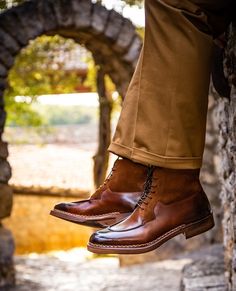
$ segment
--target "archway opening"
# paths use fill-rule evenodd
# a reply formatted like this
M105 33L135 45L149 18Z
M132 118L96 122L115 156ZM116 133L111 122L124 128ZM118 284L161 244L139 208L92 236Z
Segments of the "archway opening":
M93 158L96 153L98 145L99 99L97 92L97 66L94 62L92 54L85 48L72 40L57 35L53 36L41 36L29 43L16 58L15 63L8 75L8 86L5 91L5 108L7 112L7 118L3 139L9 142L9 161L11 165L13 174L9 183L15 194L15 201L11 218L5 221L5 225L12 230L16 241L16 253L33 252L43 252L53 249L65 249L77 246L86 246L91 230L77 227L51 218L48 214L53 205L61 201L68 201L88 198L93 188ZM114 85L107 75L105 76L106 92L109 96L109 100L113 100L112 96L118 96ZM48 235L43 236L39 235L48 231ZM45 230L45 225L51 226ZM22 225L24 225L24 232L22 232Z

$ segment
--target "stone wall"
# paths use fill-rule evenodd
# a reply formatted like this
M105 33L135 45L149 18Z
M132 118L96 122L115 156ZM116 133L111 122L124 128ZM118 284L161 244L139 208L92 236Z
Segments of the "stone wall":
M222 98L218 98L218 113L216 117L220 127L220 137L219 146L221 157L221 165L220 170L222 186L221 196L224 215L223 220L224 238L226 273L225 272L228 284L228 290L236 290L236 24L234 23L229 27L228 43L225 52L224 67L226 76L229 82L231 89L230 99Z

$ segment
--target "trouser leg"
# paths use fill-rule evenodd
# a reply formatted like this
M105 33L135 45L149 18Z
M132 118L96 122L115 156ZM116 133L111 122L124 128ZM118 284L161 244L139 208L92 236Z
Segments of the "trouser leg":
M209 15L197 5L200 0L193 1L157 0L145 0L145 36L143 45L135 71L128 88L119 120L109 151L137 162L171 168L197 168L201 166L205 140L205 133L209 83L212 57L213 40L211 31L212 27L209 23Z

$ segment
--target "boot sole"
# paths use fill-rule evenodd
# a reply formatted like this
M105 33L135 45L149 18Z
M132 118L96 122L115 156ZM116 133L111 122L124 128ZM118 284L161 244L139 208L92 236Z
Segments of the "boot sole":
M212 212L211 214L204 218L195 222L188 224L181 225L167 232L163 235L152 241L144 244L124 245L108 245L96 244L89 242L87 246L88 250L94 253L101 254L139 254L151 251L159 247L164 243L176 236L180 234L184 234L187 240L188 239L195 236L205 232L209 230L214 227L214 220Z
M105 228L120 221L130 215L132 213L124 213L114 212L106 214L89 216L83 215L78 215L70 213L60 210L55 209L50 211L50 215L67 221L85 226L92 227L101 228Z

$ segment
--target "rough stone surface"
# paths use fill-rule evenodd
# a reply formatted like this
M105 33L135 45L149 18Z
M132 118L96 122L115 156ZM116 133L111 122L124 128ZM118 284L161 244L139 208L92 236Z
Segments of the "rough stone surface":
M142 43L140 38L136 36L133 40L128 52L124 55L124 59L125 61L133 63L133 67L135 67L141 49Z
M7 70L5 66L1 63L0 64L0 77L6 77L7 75Z
M0 183L7 183L11 177L11 168L8 162L4 159L0 158Z
M125 19L122 26L118 37L115 43L114 48L117 51L122 53L127 50L127 49L132 42L134 37L135 37L135 28L129 19Z
M10 231L0 226L0 238L1 236L0 245L0 290L2 291L6 291L7 286L9 286L13 285L15 281L15 277L14 266L12 256L13 258L14 248L14 241Z
M14 62L14 58L5 47L1 46L0 47L0 61L5 67L9 69L13 66Z
M16 29L24 31L28 41L35 38L43 33L43 24L39 21L38 17L37 2L35 1L30 1L25 5L20 5L15 8L15 11L16 17L20 20L19 27Z
M118 13L114 10L112 9L109 14L108 21L106 28L104 32L105 36L111 40L114 41L116 40L121 30L122 24L124 20L124 18Z
M6 218L6 217L10 216L12 208L13 196L12 189L8 185L0 183L0 219ZM0 242L1 244L1 240L0 238ZM1 239L1 235L0 237Z
M6 79L4 79L0 77L0 92L4 91L7 86L7 82Z
M75 11L74 18L75 27L78 29L82 29L87 28L90 26L91 22L92 9L92 5L91 1L83 0L76 0L78 1L73 1L73 10Z
M6 118L6 113L4 109L0 107L0 135L3 131L3 130L5 124Z
M6 142L0 141L0 158L6 159L8 156L8 143Z
M50 0L48 1L38 1L38 16L39 20L42 24L45 32L47 32L55 30L57 27L58 26L57 19L53 3L56 1Z
M1 28L0 29L0 43L1 43L13 54L17 54L15 53L19 52L20 48L19 44L16 41L16 40Z
M101 34L104 30L105 29L109 14L109 12L106 8L102 6L97 3L95 3L93 7L93 11L91 23L91 27L92 27L96 35L97 34Z
M60 0L54 2L54 9L56 14L58 26L63 28L67 27L71 27L73 24L73 0Z
M222 248L214 247L212 253L201 253L201 250L198 254L198 258L196 258L189 264L184 267L182 279L181 290L184 291L202 291L206 290L219 291L227 291L227 283L224 274L225 268L224 263L223 250Z
M0 108L3 108L5 105L3 94L3 91L0 91Z
M220 169L222 185L221 200L222 198L222 206L224 210L223 224L225 253L226 271L226 275L228 286L228 290L236 290L236 267L236 260L235 256L236 248L236 226L235 222L236 212L236 195L235 197L236 189L236 129L235 125L236 119L236 44L236 24L231 24L229 31L229 38L225 53L225 58L224 63L225 69L225 73L231 87L231 95L230 100L225 98L220 98L219 101L218 117L220 129L220 138L219 147L221 155L221 165Z
M7 10L2 13L0 19L0 27L4 29L6 31L22 46L24 46L28 44L28 41L27 36L24 30L21 29L21 25L20 21L15 12L15 8L14 8Z

